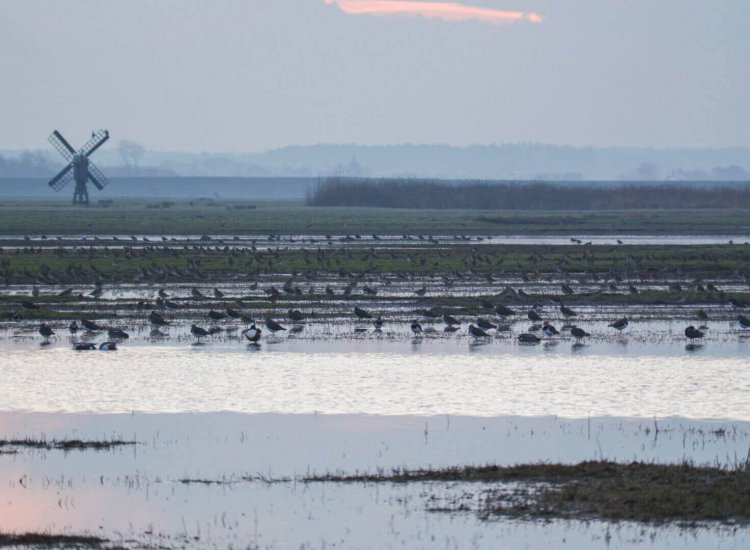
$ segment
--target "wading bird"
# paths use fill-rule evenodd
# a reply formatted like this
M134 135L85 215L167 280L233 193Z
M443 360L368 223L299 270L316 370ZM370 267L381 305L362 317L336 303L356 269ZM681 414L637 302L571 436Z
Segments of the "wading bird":
M608 325L608 326L617 330L620 331L620 332L628 327L629 323L626 317L624 317L620 319Z
M571 328L571 334L578 340L580 340L586 337L588 337L591 335L584 330L574 325Z
M696 339L704 337L704 333L697 329L691 325L686 328L684 332L686 337L693 341Z
M277 332L282 331L286 331L287 329L277 322L270 318L266 320L266 327L274 334Z
M475 326L471 323L468 328L468 331L469 335L475 338L480 338L489 337L489 334L480 328Z
M542 328L542 331L546 336L551 337L559 335L559 331L552 325L546 322L545 322Z

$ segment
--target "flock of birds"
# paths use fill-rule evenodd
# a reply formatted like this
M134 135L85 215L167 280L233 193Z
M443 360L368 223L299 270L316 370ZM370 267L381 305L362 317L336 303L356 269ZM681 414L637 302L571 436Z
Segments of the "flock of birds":
M68 326L69 333L75 337L81 330L88 336L106 332L109 339L99 345L86 341L73 341L72 348L77 351L116 351L118 343L128 339L130 335L122 328L106 327L87 319L82 319L80 324L74 319ZM475 339L490 338L493 330L497 333L511 331L508 319L520 315L517 311L505 305L494 306L495 314L501 321L496 323L489 319L478 316L475 322L468 325L467 331L469 336ZM561 331L551 323L543 318L538 309L537 305L527 311L526 317L534 323L527 331L518 335L518 342L528 344L540 343L542 339L537 333L549 338L561 337ZM576 311L562 304L559 309L566 323L561 329L569 331L570 335L579 342L592 335L575 324L567 324L578 315ZM152 328L152 335L167 336L159 330L173 323L156 310L152 310L147 318ZM385 323L382 316L375 316L363 308L356 306L353 311L356 318L361 321L367 320L372 322L375 331L380 333ZM259 345L263 331L260 324L250 320L250 326L240 333L251 345ZM190 333L200 343L203 338L209 337L222 329L215 327L207 329L192 323ZM442 320L445 324L444 332L452 333L460 330L461 321L451 314L443 313ZM249 319L228 307L226 313L209 310L208 317L215 321L229 317ZM692 342L705 336L705 325L698 328L690 324L684 331L684 335ZM267 318L263 325L272 335L289 330L273 318ZM411 331L416 339L435 330L431 327L424 328L415 318L410 325ZM47 344L56 333L48 323L42 323L37 330ZM629 327L630 323L626 316L607 325L620 333ZM750 330L750 318L740 314L735 322L740 330ZM300 310L289 309L288 316L293 321L301 321L306 317ZM421 313L425 316L435 318L435 314L428 310ZM367 332L367 328L357 327L354 332ZM295 333L301 326L296 324L292 329Z

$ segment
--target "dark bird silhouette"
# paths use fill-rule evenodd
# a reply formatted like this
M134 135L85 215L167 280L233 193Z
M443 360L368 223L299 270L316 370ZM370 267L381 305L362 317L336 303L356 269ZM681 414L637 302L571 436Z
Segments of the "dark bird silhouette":
M541 322L542 318L534 309L528 311L527 315L528 319L534 322Z
M608 326L617 330L620 331L620 332L628 327L629 323L626 317L624 317L620 319L608 325Z
M541 339L537 336L533 334L529 333L521 333L518 338L519 342L524 343L537 343L541 342Z
M266 320L266 327L274 334L277 332L282 331L286 331L286 328L285 328L280 324L272 319L271 320L270 318Z
M97 349L96 345L92 343L82 342L78 342L73 344L72 349L76 351L88 351L95 350Z
M74 334L78 332L79 328L77 323L74 319L69 325L68 329L71 334Z
M194 324L192 325L191 326L191 334L193 335L200 340L200 339L209 335L209 332L201 327L198 326Z
M99 346L99 350L102 351L114 351L118 350L116 342L112 341L108 341L108 342L101 343Z
M545 322L543 326L542 327L542 331L546 336L550 337L559 335L559 331L552 325L546 322Z
M742 315L740 315L737 320L737 322L738 326L742 329L750 329L750 319Z
M448 314L444 314L443 317L444 322L449 325L460 325L460 322L454 317Z
M40 335L44 337L45 340L47 340L52 336L55 334L51 327L45 323L42 323L39 328L38 331Z
M31 301L26 300L21 302L22 309L23 308L29 310L38 310L39 308L40 307Z
M97 324L96 322L83 319L81 323L86 330L94 332L103 330L103 327Z
M497 325L494 324L487 320L483 318L478 318L476 322L477 326L482 329L486 331L486 330L497 329Z
M298 322L304 320L305 317L303 313L299 310L289 309L288 312L288 317L293 321Z
M576 312L570 308L564 305L560 305L560 310L564 317L567 318L577 316Z
M227 316L225 314L214 310L210 310L208 313L208 317L214 321L218 321L223 319Z
M166 326L170 324L170 322L162 317L159 313L155 311L151 311L149 318L150 323L155 326Z
M112 328L107 331L109 338L113 340L122 339L128 339L130 335L123 330L116 328Z
M413 320L411 324L411 331L416 335L420 335L424 332L420 324L415 320Z
M358 318L363 319L370 319L371 317L370 313L363 309L358 307L354 307L354 313Z
M468 332L472 337L477 338L489 337L489 334L480 328L475 326L471 323L468 328Z
M508 307L501 304L497 306L495 310L497 315L501 317L506 317L515 315L516 312L512 309Z
M705 334L691 325L686 328L684 332L686 337L693 341L698 338L703 338Z
M574 325L571 328L571 334L578 340L589 336L591 335L584 330Z
M381 316L378 316L374 321L375 330L379 332L382 328L384 322Z

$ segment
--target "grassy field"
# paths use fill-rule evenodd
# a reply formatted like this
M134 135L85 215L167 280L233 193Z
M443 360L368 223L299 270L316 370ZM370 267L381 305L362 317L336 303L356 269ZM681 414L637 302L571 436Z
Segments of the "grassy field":
M172 202L152 201L119 201L110 206L92 205L87 208L56 202L0 202L0 235L50 234L258 234L343 234L508 235L661 234L684 235L711 234L750 234L750 210L645 210L584 212L564 211L524 212L520 211L432 210L332 207L310 207L294 202L260 203L197 200Z

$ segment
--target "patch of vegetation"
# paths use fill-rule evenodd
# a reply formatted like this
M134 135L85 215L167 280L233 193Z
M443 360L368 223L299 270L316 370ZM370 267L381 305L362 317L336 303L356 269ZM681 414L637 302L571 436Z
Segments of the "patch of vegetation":
M305 478L305 482L367 482L371 483L458 482L494 484L517 483L512 490L492 488L483 492L476 511L484 519L499 516L546 518L622 520L656 523L674 522L689 523L716 522L730 524L750 524L750 471L745 466L731 470L687 464L620 463L605 461L588 461L573 465L553 464L537 464L502 467L494 465L476 467L472 466L430 470L398 470L388 473L312 476ZM466 510L463 503L458 506L438 509L448 511Z
M548 211L512 210L508 204L487 210L459 209L457 202L448 209L426 208L422 209L308 206L293 202L268 202L226 201L217 209L214 202L197 200L155 203L144 200L128 200L104 207L94 205L85 208L59 202L5 201L0 203L0 234L7 235L153 235L218 234L235 235L302 234L352 234L497 235L670 234L674 235L709 234L748 234L750 230L750 209L737 202L730 208L710 208L704 203L694 209L613 210L605 205L598 211L579 208L563 211L553 204Z
M136 441L112 440L82 440L76 439L64 440L26 439L0 440L0 452L12 452L18 448L23 448L72 451L73 450L109 450L121 446L136 445Z
M72 535L67 535L47 533L28 533L18 534L0 533L0 547L19 547L42 548L102 548L104 544L110 542L106 539L94 536Z
M604 185L596 184L564 185L540 182L486 181L457 182L451 181L406 179L366 179L329 177L321 180L308 197L307 204L311 206L350 206L357 207L498 210L613 210L737 208L750 208L750 185L698 187L692 184L640 184Z

